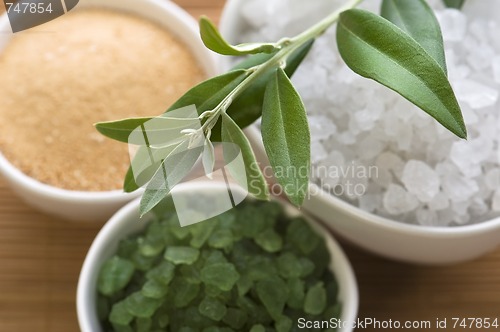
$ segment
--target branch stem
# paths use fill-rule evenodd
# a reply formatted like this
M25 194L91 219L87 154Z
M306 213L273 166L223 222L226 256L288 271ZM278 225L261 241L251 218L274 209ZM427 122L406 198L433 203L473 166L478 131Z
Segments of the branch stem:
M279 67L282 63L286 63L287 58L294 52L312 39L319 37L329 28L338 21L340 14L347 10L357 7L363 0L350 0L344 5L319 22L303 32L292 38L286 38L280 43L281 49L271 58L265 62L247 71L248 76L233 90L226 96L216 108L209 112L209 117L200 130L209 132L217 122L221 113L226 111L232 102L234 100L258 79L270 71Z

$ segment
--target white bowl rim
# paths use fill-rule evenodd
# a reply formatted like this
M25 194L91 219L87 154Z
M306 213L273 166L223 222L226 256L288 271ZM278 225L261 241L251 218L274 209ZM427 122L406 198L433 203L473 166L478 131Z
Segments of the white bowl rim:
M130 202L119 210L103 227L96 236L85 258L79 277L77 288L77 312L79 324L82 331L92 331L92 327L88 318L96 314L89 309L96 305L88 304L86 293L92 286L92 277L95 273L95 257L99 257L100 252L105 248L110 239L114 238L115 230L120 228L122 222L132 214L137 213L139 202L139 198ZM342 307L342 311L341 320L349 323L354 322L358 315L359 301L359 292L357 284L357 280L351 264L347 256L330 231L319 222L296 208L286 201L275 197L275 199L280 200L286 210L292 209L297 212L311 223L312 227L324 238L329 248L332 255L331 260L338 269L333 271L335 277L340 287L339 292L344 293L344 296L349 299L349 303L341 303ZM184 191L190 191L205 187L206 189L215 188L226 188L226 184L219 182L198 181L185 183L178 185L175 190ZM341 286L339 280L344 280Z

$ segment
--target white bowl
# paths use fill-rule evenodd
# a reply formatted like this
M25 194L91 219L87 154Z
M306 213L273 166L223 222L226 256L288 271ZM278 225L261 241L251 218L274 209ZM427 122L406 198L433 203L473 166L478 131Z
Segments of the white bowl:
M122 206L134 198L138 197L142 192L141 190L130 194L126 194L119 190L103 192L89 192L65 190L44 184L26 175L17 169L0 154L0 172L19 196L28 203L44 212L70 220L105 221ZM130 12L144 17L162 26L175 35L189 47L209 77L218 73L218 63L212 53L205 48L199 36L197 22L185 11L170 1L162 0L82 0L74 10L84 7L96 6ZM0 32L5 32L0 34L0 53L13 34L6 31L11 31L6 13L0 19Z
M316 185L311 183L309 187L309 196L303 206L305 210L324 221L328 227L348 240L369 251L388 258L407 262L423 264L448 264L471 260L491 251L500 246L500 218L473 225L447 228L436 228L405 224L369 213L325 192ZM239 10L244 0L228 0L221 21L221 29L222 35L232 42L245 42L237 39L245 28ZM268 166L269 164L261 138L260 131L257 127L246 128L246 133L253 146L261 166ZM498 15L500 5L498 1L488 0L490 5L496 6L497 10L492 10L490 6L485 6L485 0L471 0L466 2L465 11L490 15ZM226 70L230 67L230 62L226 58L221 61Z
M120 240L145 228L147 223L139 219L139 201L135 200L123 208L104 226L95 239L87 255L80 274L77 292L77 311L81 332L101 332L101 327L97 316L96 305L97 286L96 286L98 274L103 263L115 253ZM357 316L358 304L358 291L354 274L347 257L328 231L323 228L316 222L309 218L304 216L319 234L324 236L332 259L330 267L338 281L339 289L339 300L342 304L341 321L346 322L354 322ZM210 182L198 182L181 184L175 188L177 194L212 195L216 192L226 192L227 188L224 183ZM280 201L285 206L287 213L294 216L301 213L286 202ZM340 332L350 332L353 328L347 327L338 330Z

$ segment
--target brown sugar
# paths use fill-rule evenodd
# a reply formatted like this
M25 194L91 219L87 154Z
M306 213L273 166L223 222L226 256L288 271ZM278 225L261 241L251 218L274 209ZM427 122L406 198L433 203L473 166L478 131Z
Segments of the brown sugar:
M68 14L49 23L15 35L0 56L0 150L11 163L28 175L44 183L64 189L84 191L102 191L120 189L129 164L128 149L126 144L115 142L100 135L92 125L97 122L161 114L187 90L203 79L205 75L186 46L162 28L142 18L129 14L101 9L89 9Z

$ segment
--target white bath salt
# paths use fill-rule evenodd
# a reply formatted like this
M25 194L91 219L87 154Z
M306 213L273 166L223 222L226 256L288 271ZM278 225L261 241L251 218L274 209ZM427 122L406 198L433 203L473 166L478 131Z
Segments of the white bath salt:
M454 226L477 223L500 215L500 39L498 33L500 18L491 20L480 17L467 17L463 12L453 9L445 9L441 0L429 0L442 27L449 78L462 109L469 136L467 141L457 138L430 116L394 92L373 81L362 78L351 71L340 58L335 40L335 28L330 29L316 41L310 53L292 79L305 103L311 127L313 167L345 167L355 165L368 169L373 166L378 170L366 178L355 179L350 175L313 173L312 180L331 194L335 194L366 211L405 222L430 226ZM258 11L241 10L249 30L247 34L243 34L240 41L260 41L292 36L328 13L343 1L315 1L309 6L301 0L247 0L245 6L262 9ZM336 186L346 186L347 181L364 187L364 193L358 196L331 189ZM366 9L379 12L380 1L365 1L361 6ZM306 10L310 17L298 18ZM287 6L286 15L279 14Z
M391 184L385 193L383 200L383 205L386 212L392 215L398 215L409 212L414 210L418 207L419 203L415 196L407 192L404 188L399 185Z
M478 109L494 105L497 101L499 95L498 90L472 80L465 79L455 83L454 86L458 99L468 104L472 109Z
M467 26L467 17L461 12L457 10L453 9L446 9L435 13L440 23L444 41L447 42L459 42L463 40L466 34Z
M492 201L492 210L495 211L500 211L500 189L496 190L493 196Z
M427 203L432 201L439 192L440 188L440 181L439 177L435 171L425 163L417 160L410 160L406 165L403 172L402 179L401 179L408 191L413 194L422 202Z
M500 83L500 56L498 55L492 59L492 65L494 77L494 80L498 83Z
M486 173L485 178L486 185L489 189L494 190L500 188L500 168L494 168L492 169L491 169Z
M447 209L450 205L449 199L447 195L443 192L439 192L428 204L428 205L430 209L435 211L439 211Z
M430 210L427 208L422 208L417 210L416 215L417 220L420 225L427 226L438 226L438 222L439 220L438 215L436 211Z

